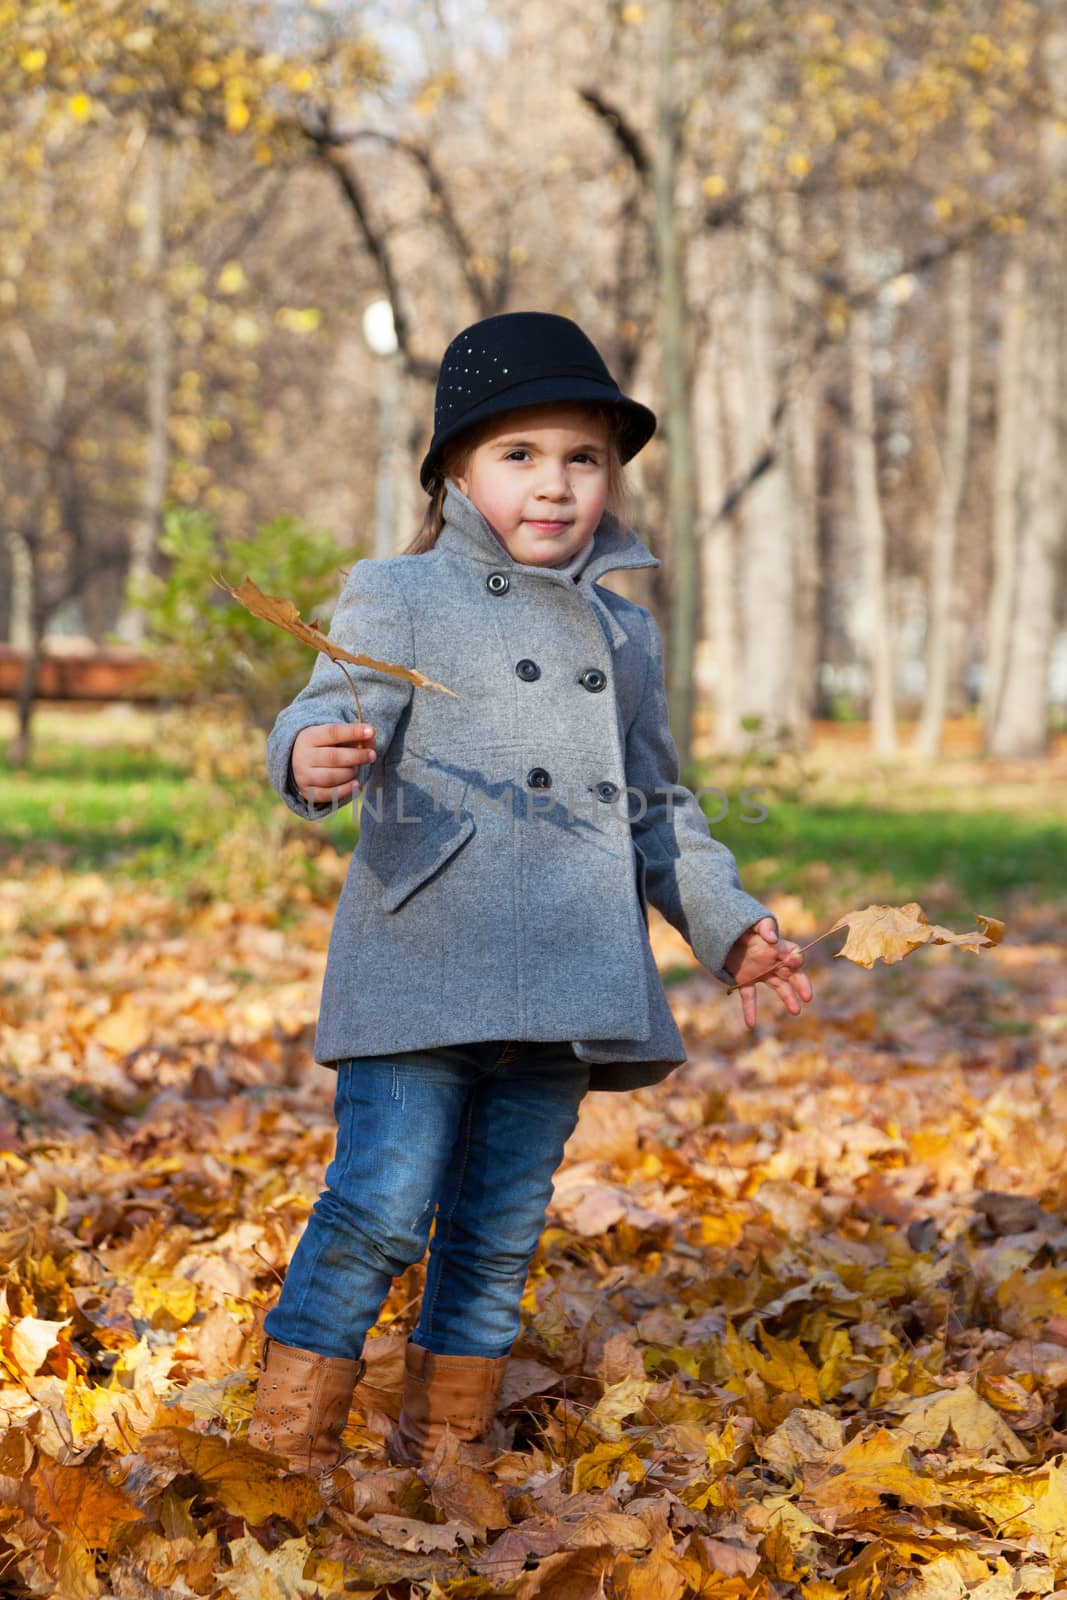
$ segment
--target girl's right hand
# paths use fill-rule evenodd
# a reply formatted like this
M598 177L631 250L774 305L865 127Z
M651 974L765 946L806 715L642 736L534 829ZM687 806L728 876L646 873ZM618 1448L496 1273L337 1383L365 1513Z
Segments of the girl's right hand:
M366 724L341 723L309 726L299 733L293 744L290 762L294 781L303 798L310 803L340 803L348 799L360 785L357 776L361 767L375 761L376 753L369 741L373 740L374 728Z

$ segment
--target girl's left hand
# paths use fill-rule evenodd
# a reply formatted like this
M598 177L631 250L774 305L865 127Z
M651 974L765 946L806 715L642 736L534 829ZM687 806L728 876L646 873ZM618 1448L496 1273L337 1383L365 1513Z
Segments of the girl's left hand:
M802 971L805 955L794 942L778 938L773 919L766 916L741 935L732 946L724 962L724 967L733 977L740 991L745 1024L750 1028L755 1027L757 1006L756 982L764 981L779 995L787 1010L794 1015L799 1015L802 1002L810 1002L814 994L810 981Z

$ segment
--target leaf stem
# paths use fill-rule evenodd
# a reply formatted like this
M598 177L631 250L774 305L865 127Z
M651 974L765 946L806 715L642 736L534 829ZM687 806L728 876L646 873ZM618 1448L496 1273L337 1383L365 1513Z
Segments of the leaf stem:
M355 698L358 719L361 723L363 720L358 693L354 680L342 662L338 660L336 663L342 670L347 678Z

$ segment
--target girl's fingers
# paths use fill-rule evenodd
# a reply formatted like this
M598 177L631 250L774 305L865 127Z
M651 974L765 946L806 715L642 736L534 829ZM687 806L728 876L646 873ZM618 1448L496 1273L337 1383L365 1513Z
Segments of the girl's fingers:
M307 774L308 781L320 787L330 787L344 784L357 780L360 776L360 770L349 766L341 768L332 768L312 767Z
M356 767L373 762L376 758L376 753L371 747L340 750L325 750L318 752L312 767L314 771L329 772L350 771Z
M359 786L355 784L348 785L337 785L332 787L312 786L305 791L305 797L308 802L321 804L331 802L335 797L338 803L348 798L355 788Z
M773 988L790 1012L795 1015L799 1014L803 1003L809 1002L813 996L813 991L809 980L803 974L799 974L795 980L774 978L768 980L768 986Z
M340 761L332 763L319 760L302 770L306 781L322 788L349 782L357 777L361 766L367 764L374 759L373 753L352 752Z

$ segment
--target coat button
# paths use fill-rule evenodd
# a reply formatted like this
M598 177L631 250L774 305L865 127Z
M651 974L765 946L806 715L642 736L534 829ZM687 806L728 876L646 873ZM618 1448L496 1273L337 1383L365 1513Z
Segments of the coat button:
M507 575L501 572L491 572L486 579L486 587L492 594L497 595L505 593L509 587L509 579Z
M518 676L523 680L529 682L537 680L540 676L540 669L535 662L529 659L522 659L517 664L515 669Z
M619 786L610 781L602 781L595 786L596 792L598 797L601 801L608 802L615 799L619 793Z
M598 669L588 669L580 675L579 681L588 691L593 693L602 691L607 683L607 676Z
M552 781L550 773L545 769L536 767L527 774L526 782L529 787L537 789L547 789L551 787Z

